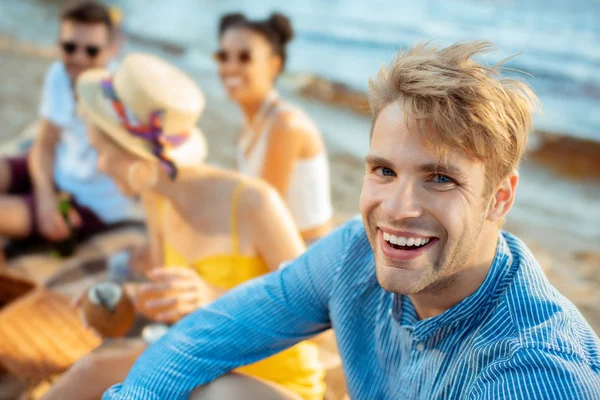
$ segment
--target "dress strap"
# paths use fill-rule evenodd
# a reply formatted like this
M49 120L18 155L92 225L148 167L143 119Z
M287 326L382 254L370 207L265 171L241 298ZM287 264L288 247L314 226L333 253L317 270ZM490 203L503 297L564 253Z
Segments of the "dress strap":
M238 216L239 200L243 189L247 184L245 180L244 180L238 184L233 193L231 205L231 225L232 245L234 254L239 254L240 250L240 245L238 225Z

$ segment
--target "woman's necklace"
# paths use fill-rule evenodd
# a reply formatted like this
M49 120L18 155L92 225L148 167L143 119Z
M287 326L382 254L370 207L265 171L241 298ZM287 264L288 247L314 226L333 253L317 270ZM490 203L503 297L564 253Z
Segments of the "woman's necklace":
M246 122L240 139L240 143L245 152L248 152L254 145L257 140L260 133L257 129L263 125L269 114L279 99L279 96L276 90L272 90L269 94L263 101L258 111L251 120L246 119Z
M276 90L272 90L269 94L263 101L260 106L258 111L252 119L246 121L246 128L254 128L261 125L264 121L268 114L279 98L278 94Z

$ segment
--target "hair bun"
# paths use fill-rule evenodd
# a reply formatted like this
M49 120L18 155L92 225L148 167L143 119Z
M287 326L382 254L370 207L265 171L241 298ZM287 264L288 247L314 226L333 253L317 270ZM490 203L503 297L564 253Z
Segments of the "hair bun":
M219 27L219 36L223 34L224 31L231 27L235 25L247 23L248 21L244 14L240 13L229 13L222 16L220 20Z
M294 32L289 18L284 15L280 13L272 13L267 22L278 34L280 36L281 42L284 45L292 39L294 35Z

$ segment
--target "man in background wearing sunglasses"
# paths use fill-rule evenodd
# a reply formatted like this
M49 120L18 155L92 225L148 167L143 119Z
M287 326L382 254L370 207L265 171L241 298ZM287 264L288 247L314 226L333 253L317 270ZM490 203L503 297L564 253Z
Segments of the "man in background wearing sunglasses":
M45 78L42 95L37 137L29 154L20 158L0 159L0 236L15 238L25 238L39 235L50 241L62 241L71 235L69 225L77 227L81 236L87 236L103 229L109 224L125 220L135 215L135 207L131 201L122 196L114 182L96 170L96 153L88 142L84 120L77 114L75 94L73 90L76 80L81 73L90 68L105 68L117 52L116 29L108 8L94 1L80 1L64 9L61 15L59 36L60 58L50 66ZM67 223L59 211L59 192L68 193L73 200Z

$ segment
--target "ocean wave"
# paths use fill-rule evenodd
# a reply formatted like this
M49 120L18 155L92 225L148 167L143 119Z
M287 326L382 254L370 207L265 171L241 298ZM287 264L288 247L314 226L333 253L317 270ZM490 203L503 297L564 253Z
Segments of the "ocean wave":
M600 41L586 53L575 53L564 48L558 47L538 49L522 50L521 54L510 61L506 65L526 72L539 79L554 81L576 82L586 86L593 85L600 86L600 51L595 50L600 47ZM317 46L330 46L333 55L345 51L354 52L358 58L361 51L366 50L370 52L379 51L386 55L404 48L408 48L418 41L420 36L407 27L404 28L395 28L397 34L378 37L372 34L360 34L354 29L350 31L341 31L304 30L298 33L298 39L309 42ZM504 48L502 50L488 57L490 63L495 63L519 52ZM511 47L518 48L514 43ZM399 37L403 39L395 39Z

